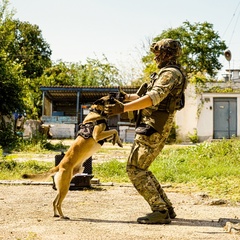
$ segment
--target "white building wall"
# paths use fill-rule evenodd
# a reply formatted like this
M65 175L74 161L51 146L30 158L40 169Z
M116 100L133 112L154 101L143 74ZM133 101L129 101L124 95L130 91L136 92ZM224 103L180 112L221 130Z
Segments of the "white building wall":
M238 116L240 116L240 94L236 93L203 93L202 96L204 100L209 99L211 100L208 102L204 101L204 105L199 119L198 128L198 133L201 141L202 140L203 141L209 138L213 138L213 127L214 129L213 122L213 106L214 98L237 98L237 131L237 135L240 136L240 128L239 130L240 123L240 119ZM206 123L206 124L203 123L207 122Z
M197 128L197 133L200 141L202 141L213 138L213 97L211 96L205 96L204 94L198 97L201 102L202 103L199 103L199 113Z
M185 92L185 107L181 110L176 113L175 121L177 126L177 139L178 141L182 141L184 142L189 141L188 135L193 133L195 131L193 130L197 128L198 117L197 119L197 106L196 102L197 102L194 85L193 86L189 84L189 85Z
M177 112L175 121L178 128L177 131L177 140L185 142L189 140L189 134L193 134L195 129L197 130L197 134L201 142L213 138L214 122L213 120L214 110L213 108L214 98L237 98L237 136L240 136L240 93L208 93L196 94L194 85L189 84L189 85L185 92L186 101L185 108ZM236 83L234 87L239 87Z

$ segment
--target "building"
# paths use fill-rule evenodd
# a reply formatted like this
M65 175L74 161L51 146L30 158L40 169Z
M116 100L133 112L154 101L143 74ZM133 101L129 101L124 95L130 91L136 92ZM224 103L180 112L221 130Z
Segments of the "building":
M201 142L206 140L228 138L235 136L240 136L240 69L230 69L224 82L210 82L205 84L201 89L197 89L196 86L189 84L185 94L186 98L186 103L185 108L177 112L175 120L177 128L177 138L179 142L189 142L189 135L196 134ZM43 123L52 126L51 131L54 138L75 138L78 130L78 125L83 121L84 117L88 114L90 105L96 100L106 95L110 92L118 92L117 87L71 87L67 86L55 87L47 87L45 86L40 88L43 93L42 118ZM115 116L109 119L109 124L110 128L118 129L122 141L127 142L132 142L134 137L134 125L129 122L127 113L120 116ZM135 93L139 87L123 87L123 90L128 93Z
M89 108L93 102L111 92L118 92L118 87L87 87L53 86L43 86L39 88L42 92L42 98L43 102L42 107L42 117L41 119L44 124L51 125L51 132L54 138L75 138L78 130L78 125L82 122L84 118L89 112ZM112 128L118 129L123 141L131 141L131 137L129 140L129 135L132 135L133 127L129 122L126 114L122 114L120 119L120 116L114 116L109 119L109 127ZM122 89L127 93L135 93L139 87L123 87Z
M225 138L228 139L235 136L240 136L240 74L240 69L230 69L224 79L224 82L210 82L205 84L200 91L195 89L197 87L190 84L189 85L186 91L186 104L184 109L177 113L176 118L176 123L178 127L178 135L179 141L189 141L189 135L196 133L198 136L200 141L215 139L221 139Z

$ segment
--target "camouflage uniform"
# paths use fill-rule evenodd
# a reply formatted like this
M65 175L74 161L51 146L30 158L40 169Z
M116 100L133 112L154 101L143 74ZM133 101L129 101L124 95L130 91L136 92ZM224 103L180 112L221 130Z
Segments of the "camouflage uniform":
M146 106L151 106L139 111L136 123L136 135L134 141L128 160L127 167L127 172L130 179L137 190L145 199L149 204L153 212L137 219L138 223L149 224L170 224L171 218L175 218L176 214L173 209L172 204L165 193L158 181L149 169L151 164L163 148L171 130L173 124L176 111L181 109L184 105L184 91L186 84L185 78L177 64L177 59L181 54L181 46L178 41L171 39L164 39L151 45L151 50L155 55L155 60L161 72L152 74L151 81L146 90L143 84L134 97L137 95L141 98L135 102L130 103L127 109L141 109L140 103ZM123 113L126 108L122 102L115 100L115 104L106 106L104 112L110 116ZM124 92L124 96L128 95ZM149 95L147 97L142 95Z
M167 104L169 101L168 97L172 94L173 90L178 86L178 91L183 91L184 78L180 70L172 66L166 66L160 70L159 74L155 74L146 93L151 99L153 103L153 106L140 111L140 120L138 124L139 126L144 125L151 126L150 134L146 133L147 134L138 133L138 128L136 128L136 133L133 145L128 159L127 170L128 175L134 186L149 204L153 212L165 210L171 208L172 204L160 184L151 171L148 170L151 164L159 154L163 148L168 137L174 121L174 116L177 110L169 111Z

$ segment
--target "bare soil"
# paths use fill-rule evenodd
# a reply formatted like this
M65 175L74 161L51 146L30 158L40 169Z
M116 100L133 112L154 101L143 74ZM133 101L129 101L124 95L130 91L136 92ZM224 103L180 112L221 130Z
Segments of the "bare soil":
M69 192L63 203L63 211L66 216L70 217L70 220L63 220L53 217L52 202L56 195L56 191L52 189L51 183L36 185L25 185L27 182L10 182L10 183L0 184L0 240L53 240L57 239L66 240L133 240L137 239L146 240L157 240L161 239L168 240L207 240L235 240L240 239L239 232L233 233L227 232L224 228L226 222L240 223L240 205L233 206L228 204L214 205L214 201L204 194L200 193L199 194L183 191L179 188L165 188L168 195L174 205L177 216L170 225L146 225L137 223L136 219L150 212L150 208L143 198L138 194L131 184L111 184L103 183L99 185L92 185L93 189L88 189L73 191ZM95 155L94 159L99 158ZM220 202L216 200L215 204Z
M151 210L147 204L131 185L97 186L92 189L73 191L69 192L63 204L63 210L66 215L70 217L70 220L62 220L53 217L52 202L57 192L49 185L0 185L0 207L1 211L0 220L0 239L31 240L35 239L50 240L60 239L75 240L81 239L90 240L124 240L141 239L145 240L154 239L163 239L174 240L179 239L189 240L212 239L217 240L240 239L240 235L228 233L224 230L224 226L227 221L239 222L240 212L240 206L212 206L208 204L209 200L205 201L199 201L199 197L189 194L184 194L167 191L170 198L174 204L177 216L170 225L147 225L139 224L135 221L139 216L143 216Z

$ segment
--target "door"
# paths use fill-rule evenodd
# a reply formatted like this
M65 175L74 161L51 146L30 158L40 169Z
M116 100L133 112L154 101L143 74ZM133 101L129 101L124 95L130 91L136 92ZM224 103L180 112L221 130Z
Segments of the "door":
M237 99L235 98L214 98L214 117L214 131L213 138L216 139L220 139L224 138L229 139L233 136L237 136Z

